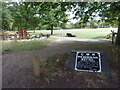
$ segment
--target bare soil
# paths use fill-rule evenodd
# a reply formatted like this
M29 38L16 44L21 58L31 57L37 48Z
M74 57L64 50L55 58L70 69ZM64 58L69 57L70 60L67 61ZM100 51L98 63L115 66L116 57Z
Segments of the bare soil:
M110 47L106 47L106 45L102 44L95 46L94 43L88 43L76 41L65 40L61 39L58 39L52 42L44 48L39 50L29 51L11 52L3 53L2 56L2 87L5 88L117 88L119 87L118 83L117 70L118 69L116 63L118 59L113 61L110 60L112 59L116 59L112 56L114 55L112 51L113 46L111 45L107 45ZM65 66L63 66L62 74L56 76L47 81L41 80L35 80L33 76L33 70L32 61L34 56L38 56L40 61L42 61L44 57L52 56L53 55L67 52L71 52L71 50L91 50L104 51L108 52L108 53L110 57L109 61L110 65L110 71L112 74L112 78L105 79L103 76L102 80L100 76L98 77L95 73L94 75L89 73L84 73L71 70Z

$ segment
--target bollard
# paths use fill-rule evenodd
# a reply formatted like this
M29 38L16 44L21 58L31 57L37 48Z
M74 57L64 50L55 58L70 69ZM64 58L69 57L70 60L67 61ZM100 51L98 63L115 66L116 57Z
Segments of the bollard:
M35 76L38 77L40 74L40 63L38 57L39 56L34 56L33 61L33 71Z

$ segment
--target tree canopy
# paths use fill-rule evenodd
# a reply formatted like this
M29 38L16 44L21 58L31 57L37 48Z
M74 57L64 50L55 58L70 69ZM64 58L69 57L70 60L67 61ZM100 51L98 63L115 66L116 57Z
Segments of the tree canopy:
M120 2L82 2L18 2L20 3L15 2L11 2L7 3L3 2L3 10L0 9L2 12L2 27L3 29L12 30L10 29L14 30L15 28L19 28L32 29L41 28L44 26L45 26L49 29L51 29L51 34L53 34L53 28L59 26L63 27L68 20L68 17L66 13L68 11L72 11L75 13L75 17L72 19L79 19L79 22L75 24L77 25L84 26L88 21L92 26L96 26L95 23L90 22L91 21L95 18L99 16L99 22L103 22L103 21L108 23L111 25L118 25L118 33L116 41L116 45L120 45Z
M74 10L75 12L75 17L73 18L80 18L80 22L82 23L87 22L90 20L88 19L93 19L97 14L101 19L99 20L104 21L111 24L111 25L114 24L118 24L118 31L116 41L116 45L120 45L120 2L95 2L91 3L83 2L85 3L80 2L78 3L77 4L78 7Z
M7 4L6 3L3 3L2 7L3 6L3 9L0 9L1 12L2 12L2 19L1 20L2 20L2 27L3 29L7 29L10 30L12 28L12 25L14 20L13 17L11 16L11 13L7 7ZM1 17L0 18L1 18Z

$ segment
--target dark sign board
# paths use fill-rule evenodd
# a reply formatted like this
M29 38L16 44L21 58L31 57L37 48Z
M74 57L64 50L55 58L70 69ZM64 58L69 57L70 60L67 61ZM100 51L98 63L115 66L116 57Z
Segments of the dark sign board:
M76 57L75 66L75 70L82 71L96 72L101 72L101 60L100 53L98 52L77 52Z
M93 51L74 51L76 50L72 51L70 56L69 59L69 67L75 70L79 71L94 72L107 72L108 70L108 64L106 54L105 52Z

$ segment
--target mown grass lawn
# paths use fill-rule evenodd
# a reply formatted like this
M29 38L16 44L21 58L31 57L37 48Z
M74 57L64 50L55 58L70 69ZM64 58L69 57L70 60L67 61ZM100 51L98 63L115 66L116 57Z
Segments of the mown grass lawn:
M52 41L55 40L51 38L47 38L45 39L39 40L25 41L14 41L6 42L2 42L2 51L0 52L4 52L3 53L5 52L16 51L27 51L40 49L44 47Z
M75 34L77 38L87 39L91 39L106 40L111 40L111 37L110 39L106 39L106 35L112 32L110 31L113 30L116 32L117 32L117 28L98 28L96 29L72 29L58 30L54 30L54 35L57 36L66 36L66 33L71 33ZM37 30L36 29L35 34L43 33L46 34L50 34L51 31L49 30ZM33 31L29 31L29 32L34 34Z

